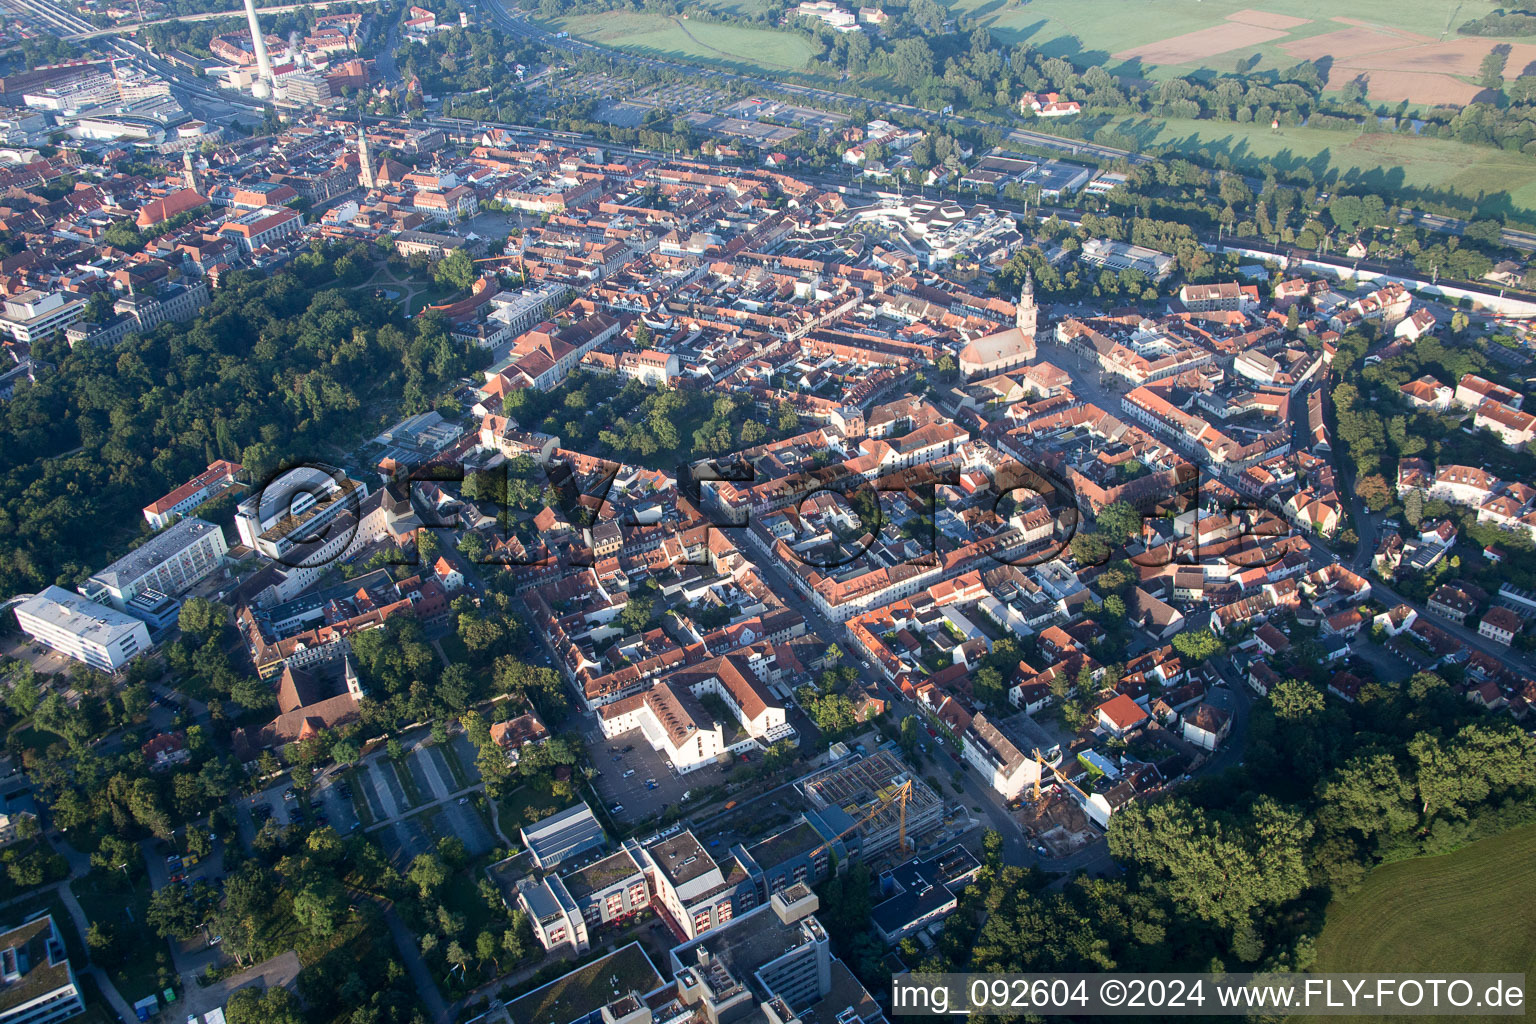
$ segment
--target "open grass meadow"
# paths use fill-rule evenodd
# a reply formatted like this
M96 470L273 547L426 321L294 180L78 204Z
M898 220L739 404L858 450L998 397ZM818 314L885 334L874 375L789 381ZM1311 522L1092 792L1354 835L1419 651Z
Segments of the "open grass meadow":
M1536 826L1528 826L1471 844L1451 854L1383 865L1373 871L1359 890L1329 907L1325 927L1317 943L1317 970L1333 972L1522 972L1536 978L1536 915L1531 912L1529 895L1536 882ZM1373 1021L1484 1020L1488 1018L1374 1016Z
M632 12L616 12L565 17L552 22L576 37L598 44L627 50L652 57L718 64L739 71L798 71L806 67L815 52L805 40L788 32L735 25L690 21L659 14Z
M998 0L949 0L950 9L977 17L1006 43L1028 42L1048 55L1077 58L1079 64L1103 63L1108 71L1119 74L1145 69L1153 79L1204 69L1232 72L1239 62L1258 54L1257 70L1290 67L1298 61L1279 46L1346 29L1353 23L1366 23L1439 39L1453 39L1458 26L1501 8L1501 4L1482 0L1447 3L1437 0L1355 0L1347 5L1328 0L1034 0L1021 4ZM1194 33L1206 33L1205 39L1188 39L1182 61L1118 58L1114 55ZM1225 24L1272 30L1234 32L1225 40L1216 40L1214 31ZM1247 41L1235 48L1200 54L1241 38Z
M1478 201L1483 213L1492 216L1506 214L1523 221L1536 220L1536 159L1522 154L1439 139L1387 133L1355 133L1291 126L1273 132L1269 126L1220 121L1131 116L1108 122L1107 130L1135 139L1141 148L1165 146L1188 150L1202 148L1232 156L1239 166L1253 166L1267 160L1286 170L1305 164L1321 179L1336 173L1341 182L1405 193L1411 206L1413 193L1438 193Z

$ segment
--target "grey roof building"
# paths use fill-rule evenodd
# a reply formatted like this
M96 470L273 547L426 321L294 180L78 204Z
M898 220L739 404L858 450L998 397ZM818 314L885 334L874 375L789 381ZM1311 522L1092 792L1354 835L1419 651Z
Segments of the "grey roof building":
M607 838L601 825L585 802L581 803L519 830L536 867L547 869L581 853L602 846Z
M109 602L115 609L125 610L132 599L143 591L152 589L171 597L183 593L218 567L228 549L220 526L196 518L184 518L89 578L80 588L81 593L93 600Z

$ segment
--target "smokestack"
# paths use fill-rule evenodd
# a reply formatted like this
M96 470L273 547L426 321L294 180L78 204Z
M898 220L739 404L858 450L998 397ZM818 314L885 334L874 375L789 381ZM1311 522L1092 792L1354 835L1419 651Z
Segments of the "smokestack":
M257 15L254 0L243 0L252 39L253 47L258 67L259 80L270 85L273 80L272 67Z

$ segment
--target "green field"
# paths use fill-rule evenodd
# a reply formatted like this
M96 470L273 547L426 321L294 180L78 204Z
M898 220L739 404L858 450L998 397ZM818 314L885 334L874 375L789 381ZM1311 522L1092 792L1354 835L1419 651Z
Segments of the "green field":
M805 67L815 53L806 40L787 32L733 25L682 20L659 14L622 12L571 16L557 20L558 26L577 38L654 57L714 63L740 70L796 71Z
M1359 891L1329 907L1325 927L1318 940L1316 970L1332 972L1522 972L1536 978L1536 915L1531 914L1529 894L1536 883L1536 826L1527 826L1468 846L1452 854L1385 865L1373 871ZM1415 1017L1387 1018L1378 1016L1370 1019L1413 1021L1459 1019Z
M1424 36L1454 38L1456 27L1500 8L1501 4L1480 0L1450 4L1432 0L1359 0L1343 5L1333 0L1031 0L1023 5L998 0L950 0L949 8L975 16L1006 43L1028 42L1048 55L1075 58L1078 65L1102 63L1114 74L1128 70L1110 56L1134 47L1212 27L1234 12L1249 10L1307 19L1312 23L1295 27L1285 38L1216 55L1189 64L1139 68L1151 78L1167 77L1202 68L1232 72L1238 61L1259 53L1258 69L1290 68L1298 61L1278 48L1278 44L1347 28L1331 18L1340 17L1411 31Z
M1468 146L1449 140L1380 133L1363 134L1290 126L1273 133L1268 126L1222 121L1134 117L1111 121L1108 128L1136 139L1141 146L1170 146L1186 150L1203 147L1232 156L1241 166L1268 160L1285 171L1305 164L1320 178L1336 172L1340 181L1389 191L1408 190L1408 205L1412 205L1412 190L1451 193L1470 199L1481 199L1482 210L1489 215L1507 213L1528 220L1536 213L1536 158L1488 147Z

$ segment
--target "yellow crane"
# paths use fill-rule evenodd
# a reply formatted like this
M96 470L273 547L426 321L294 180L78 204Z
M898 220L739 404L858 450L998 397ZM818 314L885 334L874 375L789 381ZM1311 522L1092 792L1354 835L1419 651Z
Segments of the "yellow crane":
M907 803L912 791L912 781L908 779L885 794L869 810L850 826L822 843L811 852L812 860L832 845L857 829L893 803L897 803L899 807L899 826L898 845L899 851L903 854L907 852L906 823L906 813Z
M1076 791L1085 802L1089 796L1055 766L1048 763L1039 749L1035 748L1033 753L1037 766L1037 778L1034 785L1034 802L1039 803L1041 796L1040 780L1047 768L1063 784Z

